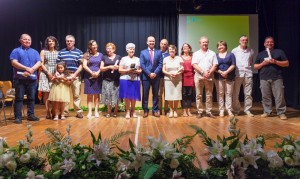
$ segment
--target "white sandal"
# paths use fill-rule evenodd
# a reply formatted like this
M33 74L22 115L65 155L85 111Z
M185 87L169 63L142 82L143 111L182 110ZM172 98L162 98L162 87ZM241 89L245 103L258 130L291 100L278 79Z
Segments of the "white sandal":
M126 112L125 118L128 119L130 119L130 112Z
M58 115L54 115L56 116L52 119L55 121L58 121Z

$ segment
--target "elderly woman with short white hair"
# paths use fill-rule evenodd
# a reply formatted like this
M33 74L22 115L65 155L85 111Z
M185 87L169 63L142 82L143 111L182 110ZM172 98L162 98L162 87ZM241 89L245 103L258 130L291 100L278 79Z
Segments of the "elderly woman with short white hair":
M140 74L142 71L140 67L140 61L138 57L134 56L135 50L135 44L129 42L126 46L126 50L128 54L128 55L122 58L119 65L119 71L121 75L120 78L120 85L119 98L124 99L125 101L126 113L125 118L128 119L131 117L137 117L136 113L135 112L135 105L136 101L140 101L141 100L140 87Z

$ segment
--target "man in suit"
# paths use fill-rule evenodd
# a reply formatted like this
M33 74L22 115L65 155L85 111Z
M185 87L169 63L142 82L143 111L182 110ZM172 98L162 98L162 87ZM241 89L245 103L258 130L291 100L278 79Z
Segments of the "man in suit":
M152 35L147 38L147 42L148 48L146 49L141 51L140 58L140 62L142 70L143 70L141 75L142 87L142 94L143 92L142 101L142 107L144 111L144 115L143 116L144 118L148 116L149 112L148 106L148 102L150 86L152 86L153 104L152 111L154 116L158 117L160 116L158 106L159 100L158 95L159 89L160 77L162 69L162 55L161 51L154 48L155 44L155 39Z

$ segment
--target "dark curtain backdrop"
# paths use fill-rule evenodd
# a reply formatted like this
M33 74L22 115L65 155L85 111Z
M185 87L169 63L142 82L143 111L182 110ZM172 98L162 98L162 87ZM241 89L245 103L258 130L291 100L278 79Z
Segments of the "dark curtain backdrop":
M74 35L76 42L75 46L85 52L87 48L87 44L89 40L93 39L97 41L100 52L105 53L105 44L112 41L116 46L116 53L122 56L127 55L125 48L126 44L130 42L135 43L136 47L135 55L139 56L141 50L147 47L146 41L147 37L151 35L156 38L156 47L159 48L160 39L167 38L170 44L177 44L177 34L178 30L177 25L177 16L176 11L172 12L163 10L164 7L156 7L156 10L162 13L148 13L148 8L153 6L144 6L136 11L128 9L128 12L123 12L117 8L113 8L107 5L107 8L99 6L101 3L95 7L88 3L77 4L75 0L71 5L66 1L60 1L65 3L60 5L54 5L49 3L33 2L29 0L19 1L18 5L11 9L16 3L6 0L1 4L0 0L1 18L0 38L4 43L1 44L0 53L1 65L0 80L12 80L12 68L10 64L9 55L12 50L20 45L18 39L22 33L28 33L32 38L32 47L37 50L40 51L44 44L46 37L51 35L56 37L59 41L60 48L65 48L65 36L69 34ZM84 6L88 6L85 8L80 8ZM53 8L56 8L54 12Z
M290 64L284 71L285 98L288 106L291 106L297 109L300 109L300 35L299 37L300 29L300 1L294 0L264 0L266 1L261 1L259 13L259 46L260 50L265 50L263 45L265 37L269 36L273 36L275 39L275 48L283 49L287 56ZM260 95L259 88L256 89L258 96Z
M126 55L125 47L128 42L132 42L136 44L136 55L139 56L139 52L146 47L146 36L153 35L156 39L157 48L160 39L167 38L171 44L177 44L177 38L178 26L177 21L178 13L176 7L175 1L156 1L139 3L140 0L130 1L132 0L112 0L108 1L82 0L0 0L0 37L1 41L0 46L0 80L12 80L12 68L10 64L9 55L12 49L19 46L18 38L23 33L29 33L32 37L32 47L38 50L41 49L40 41L43 45L45 38L50 35L56 36L60 43L61 48L65 47L64 39L67 34L71 34L75 36L76 40L76 46L83 51L85 51L88 40L94 39L98 41L100 51L104 53L104 47L106 43L111 42L115 43L117 47L117 54L122 56ZM286 53L290 62L290 66L284 72L285 95L288 106L300 109L300 58L299 49L300 39L299 34L300 30L299 26L300 20L300 1L296 0L252 0L236 1L228 0L212 1L205 6L198 12L193 11L189 3L191 1L183 0L182 2L181 13L206 14L240 14L259 13L259 51L264 50L263 43L265 37L270 35L275 38L276 47L283 49ZM254 101L261 101L261 96L259 86L259 76L256 74L254 84L253 95Z

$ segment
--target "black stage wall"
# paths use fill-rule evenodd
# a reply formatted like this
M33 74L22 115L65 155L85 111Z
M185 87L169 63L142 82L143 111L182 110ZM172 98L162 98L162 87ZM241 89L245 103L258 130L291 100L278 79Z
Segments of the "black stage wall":
M286 53L290 62L290 67L286 69L284 74L285 92L286 99L288 106L300 109L300 62L299 45L300 1L296 0L209 0L195 1L203 3L201 9L196 11L192 0L105 0L101 1L93 0L0 0L0 80L12 80L12 68L10 64L9 55L12 49L19 46L18 37L23 33L27 33L31 35L32 39L32 47L38 50L43 46L45 38L50 35L57 37L60 43L61 48L65 47L64 39L67 34L71 34L75 36L76 40L76 46L85 52L87 43L90 39L95 39L98 43L100 52L104 52L104 47L106 43L111 42L115 43L117 47L117 54L126 55L125 46L128 42L132 42L136 44L136 55L139 56L139 51L146 48L146 40L147 36L152 35L156 37L157 48L161 38L167 38L171 44L177 44L177 21L178 13L209 14L259 14L259 46L260 50L264 49L263 44L264 38L269 35L274 36L277 48L283 49ZM255 76L255 81L253 95L255 101L261 101L258 76ZM200 37L205 34L199 34Z

